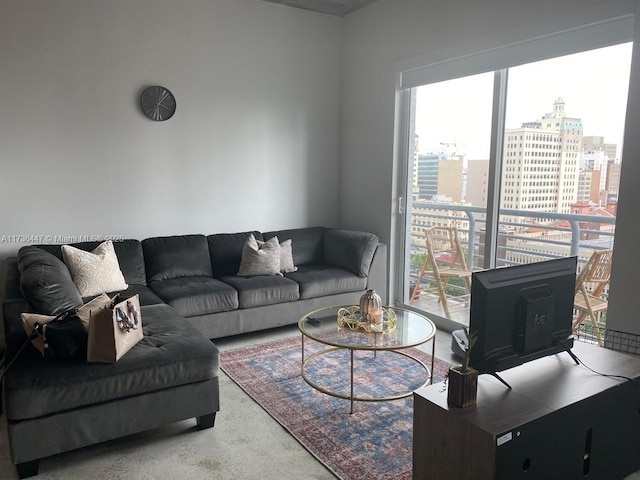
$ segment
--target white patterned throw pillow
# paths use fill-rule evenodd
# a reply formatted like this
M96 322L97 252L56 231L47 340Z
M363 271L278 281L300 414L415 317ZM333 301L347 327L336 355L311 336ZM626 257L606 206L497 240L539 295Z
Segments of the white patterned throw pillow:
M240 267L237 276L280 275L280 245L276 236L265 242L256 240L252 233L250 234L243 248Z
M289 273L297 271L298 269L294 264L293 258L292 247L292 240L288 239L280 244L280 272L285 273Z
M85 297L110 292L125 290L128 286L120 269L112 241L105 241L90 253L86 251L67 245L62 245L62 252L64 261L81 296Z

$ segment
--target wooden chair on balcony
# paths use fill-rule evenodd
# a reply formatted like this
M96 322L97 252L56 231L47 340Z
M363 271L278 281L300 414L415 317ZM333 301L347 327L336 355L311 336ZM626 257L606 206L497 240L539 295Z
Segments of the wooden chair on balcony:
M573 323L573 328L575 332L583 323L588 315L600 346L603 346L603 341L597 321L596 315L607 311L608 306L608 302L604 295L604 291L610 281L612 250L601 250L594 252L586 264L576 278L576 282L574 304L574 309L579 312Z
M438 227L430 227L426 232L427 255L418 277L409 302L411 304L418 298L422 289L420 284L426 274L433 276L439 301L442 305L446 318L451 318L452 311L464 310L469 308L472 270L468 269L457 231L455 227ZM458 302L462 301L464 305L451 311L446 290L451 279L464 279L465 294L454 296Z

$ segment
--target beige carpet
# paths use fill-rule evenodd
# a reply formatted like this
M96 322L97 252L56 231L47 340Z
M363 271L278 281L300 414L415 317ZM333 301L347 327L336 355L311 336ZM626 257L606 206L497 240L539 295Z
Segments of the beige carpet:
M223 480L262 480L267 479L290 480L328 480L336 478L316 460L287 432L221 371L221 410L218 414L214 428L201 431L195 429L195 420L187 420L150 431L57 455L41 461L38 480L196 480L200 479ZM9 458L5 416L0 419L0 480L19 479Z
M334 476L231 380L222 371L220 375L221 410L218 414L215 427L199 432L195 430L195 420L187 420L147 432L62 454L42 460L38 480L173 480L335 480ZM292 326L267 332L244 335L216 341L222 351L298 335L297 327ZM6 429L6 419L3 415L0 419L0 480L19 479L9 457ZM449 355L450 336L439 332L436 344L436 356L447 361L454 361ZM640 480L640 472L632 475L626 480Z

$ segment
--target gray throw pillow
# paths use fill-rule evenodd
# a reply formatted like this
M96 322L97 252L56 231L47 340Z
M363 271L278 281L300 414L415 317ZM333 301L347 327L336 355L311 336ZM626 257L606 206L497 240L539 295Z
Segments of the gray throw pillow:
M248 238L243 248L241 264L237 276L275 275L280 274L280 245L276 236L265 242L257 241L252 233Z
M25 246L18 251L18 266L20 273L20 288L23 295L36 313L47 315L55 315L82 305L82 299L73 281L66 265L54 255L34 246Z

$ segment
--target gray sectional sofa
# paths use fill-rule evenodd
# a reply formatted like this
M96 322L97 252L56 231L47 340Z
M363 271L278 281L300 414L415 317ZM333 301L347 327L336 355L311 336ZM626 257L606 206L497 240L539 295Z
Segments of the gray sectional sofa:
M296 323L306 312L325 306L356 303L366 289L373 288L386 299L386 246L370 233L319 227L290 230L226 234L173 236L114 242L115 252L128 287L123 296L139 294L145 335L142 341L115 364L92 364L80 359L46 360L34 348L28 347L19 355L5 376L4 395L11 457L21 478L38 474L38 460L51 455L193 417L200 429L213 426L219 403L218 377L219 353L212 339ZM8 259L3 306L3 317L7 357L13 356L26 337L19 315L24 312L55 314L77 304L77 295L65 269L60 245L40 245L21 249L17 258ZM277 236L279 241L292 240L293 259L298 271L278 275L238 277L243 247L250 233L263 242ZM93 251L98 241L73 245L83 250Z

